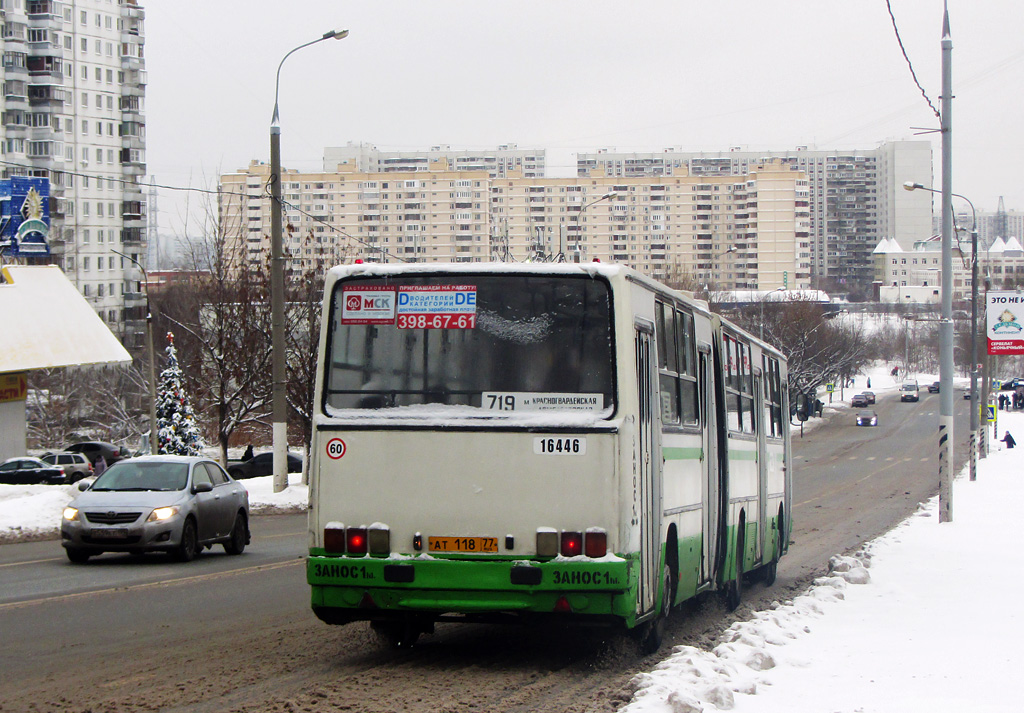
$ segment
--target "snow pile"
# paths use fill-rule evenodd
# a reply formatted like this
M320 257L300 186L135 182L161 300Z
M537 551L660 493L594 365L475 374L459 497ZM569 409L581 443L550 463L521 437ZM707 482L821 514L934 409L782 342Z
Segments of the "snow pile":
M954 483L953 523L938 523L937 499L922 505L916 514L889 533L868 544L854 557L832 557L829 576L819 578L806 593L730 627L711 651L682 645L652 671L634 677L635 698L624 710L630 713L714 713L722 710L743 713L828 713L1004 711L1018 709L1012 682L1019 678L1020 642L1024 637L1024 616L1012 602L1018 572L1024 571L1024 552L1013 544L1014 504L1024 499L1024 449L1004 450L995 450L979 464L977 482L970 482L963 473ZM1000 412L999 428L1024 433L1024 413Z

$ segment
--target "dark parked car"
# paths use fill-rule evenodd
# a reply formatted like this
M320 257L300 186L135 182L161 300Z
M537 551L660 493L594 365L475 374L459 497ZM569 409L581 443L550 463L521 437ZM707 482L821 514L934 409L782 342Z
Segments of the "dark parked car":
M232 478L239 479L273 475L273 452L266 452L256 455L248 460L229 464L228 471ZM300 457L288 452L287 457L288 473L302 472L302 461Z
M936 381L928 385L927 389L929 393L940 393L940 381Z
M78 453L82 453L89 459L90 463L95 464L102 455L108 466L122 459L131 457L130 451L126 448L117 446L111 443L96 441L88 441L68 445L64 450L68 452Z
M218 464L206 458L163 455L125 459L108 468L90 484L79 483L81 493L64 509L61 524L61 539L68 558L75 563L84 563L91 556L107 552L134 552L165 551L182 561L190 561L204 549L220 543L228 554L240 555L250 540L248 493L244 486L230 478Z
M869 401L867 395L863 394L857 394L852 397L851 402L851 407L863 407L869 405Z
M8 459L0 465L0 483L23 485L24 484L64 484L68 482L67 476L63 467L58 465L50 465L37 458L25 456Z
M67 483L73 483L92 475L94 470L92 465L84 454L78 453L60 452L62 453L47 453L41 457L41 460L48 465L57 465L63 467L67 476Z
M876 426L878 422L878 418L876 412L872 410L862 410L857 415L856 422L857 426Z

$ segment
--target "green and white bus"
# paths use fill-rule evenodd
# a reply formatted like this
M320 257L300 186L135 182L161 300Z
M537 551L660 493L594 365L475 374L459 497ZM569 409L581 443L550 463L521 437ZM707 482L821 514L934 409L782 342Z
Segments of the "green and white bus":
M331 625L367 620L395 646L410 645L438 621L564 621L635 628L648 650L659 647L664 623L673 606L704 592L719 590L737 607L745 575L774 581L777 563L787 549L792 507L786 363L782 353L709 311L705 303L622 266L601 264L457 264L358 264L332 268L326 282L311 450L308 579L315 615Z

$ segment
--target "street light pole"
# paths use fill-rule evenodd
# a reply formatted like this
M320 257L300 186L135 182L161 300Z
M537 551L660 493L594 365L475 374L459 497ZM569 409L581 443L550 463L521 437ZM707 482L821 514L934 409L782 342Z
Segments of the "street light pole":
M942 96L940 121L942 158L942 278L941 295L942 307L940 327L940 394L939 445L939 523L953 521L952 500L952 469L954 424L952 391L953 375L952 270L952 84L951 58L952 46L949 23L948 8L944 8L943 31L941 42Z
M980 413L979 392L978 355L978 314L979 292L978 257L978 229L976 210L972 201L962 194L953 193L949 195L965 200L971 208L972 214L971 242L972 246L971 265L971 331L970 338L971 360L970 374L971 378L970 394L972 403L970 422L970 480L976 480L979 454ZM921 189L932 193L941 193L937 190L914 182L906 182L903 187L909 191ZM953 223L953 231L962 230L955 225L955 217L950 206L950 219Z
M148 289L148 274L140 262L130 256L115 250L110 251L134 263L142 272L145 281L146 311L146 331L148 362L148 375L150 430L150 442L151 454L156 455L158 451L158 434L156 414L155 358L155 354L153 342L152 313Z
M297 51L328 39L342 39L348 35L348 30L333 30L325 33L322 37L295 47L284 56L278 66L275 81L275 100L270 130L271 190L271 300L272 322L272 416L273 456L273 479L274 493L285 490L288 482L287 465L287 393L286 349L284 323L285 282L282 231L279 93L281 69L286 59Z
M574 262L581 263L581 251L580 246L581 238L580 234L581 228L581 217L586 209L602 201L613 198L617 195L617 191L609 191L597 199L582 206L580 210L575 217L576 227L576 234L574 237Z

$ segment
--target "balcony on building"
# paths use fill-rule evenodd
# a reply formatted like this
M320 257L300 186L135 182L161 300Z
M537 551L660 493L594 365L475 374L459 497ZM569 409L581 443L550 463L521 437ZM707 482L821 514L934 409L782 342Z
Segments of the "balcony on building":
M123 227L121 231L121 241L125 249L136 248L141 248L143 240L144 232L143 227Z

